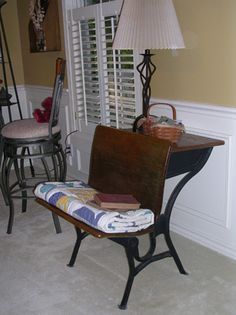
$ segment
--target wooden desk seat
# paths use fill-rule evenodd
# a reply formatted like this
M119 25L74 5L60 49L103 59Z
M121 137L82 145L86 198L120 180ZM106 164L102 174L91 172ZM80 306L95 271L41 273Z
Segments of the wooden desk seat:
M42 205L74 225L77 233L77 238L71 258L68 266L73 266L75 262L81 241L88 235L92 235L98 238L107 238L124 247L129 265L129 274L122 300L119 306L122 310L126 308L134 278L138 273L152 262L168 257L173 257L180 273L186 274L181 262L173 245L169 233L169 221L160 215L162 205L164 185L170 153L170 143L167 141L102 126L97 126L94 137L91 154L88 185L94 189L101 192L112 193L132 194L137 200L141 202L141 207L147 209L151 209L154 215L154 224L146 228L135 232L113 233L107 233L90 226L77 218L55 206L42 199L38 198L37 201ZM150 242L149 247L144 255L140 257L138 236L148 233ZM155 253L156 243L156 237L161 234L164 234L169 249L160 253Z

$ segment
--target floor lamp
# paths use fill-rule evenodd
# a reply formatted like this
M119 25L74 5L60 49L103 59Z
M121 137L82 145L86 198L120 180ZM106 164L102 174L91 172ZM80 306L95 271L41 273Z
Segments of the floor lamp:
M139 72L142 85L142 115L136 118L134 125L134 129L136 129L136 122L142 117L146 117L151 95L151 79L156 69L156 68L151 59L153 54L149 51L152 49L174 49L185 48L184 42L176 14L175 9L171 0L123 0L120 16L112 47L114 49L130 49L142 51L143 60L137 67L137 71Z

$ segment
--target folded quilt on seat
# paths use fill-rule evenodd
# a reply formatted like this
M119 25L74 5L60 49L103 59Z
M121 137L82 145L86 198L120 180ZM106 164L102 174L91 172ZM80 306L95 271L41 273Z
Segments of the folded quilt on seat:
M93 227L107 233L116 233L135 232L146 228L150 226L154 223L154 213L149 209L128 210L124 212L114 211L108 211L104 209L98 209L87 203L89 201L93 200L94 195L99 192L82 181L68 181L66 182L46 182L38 184L35 188L34 192L35 196L43 200L76 218Z

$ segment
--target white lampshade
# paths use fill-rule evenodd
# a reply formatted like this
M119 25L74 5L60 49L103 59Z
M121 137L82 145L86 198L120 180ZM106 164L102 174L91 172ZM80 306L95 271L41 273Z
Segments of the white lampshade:
M172 49L185 48L184 42L172 0L124 0L117 29L113 43L113 49L135 49L139 50L152 49Z

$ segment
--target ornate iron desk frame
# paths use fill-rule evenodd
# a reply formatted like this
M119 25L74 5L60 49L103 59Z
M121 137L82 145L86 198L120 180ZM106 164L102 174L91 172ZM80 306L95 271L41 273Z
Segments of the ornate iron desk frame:
M118 237L109 237L109 239L124 247L129 265L129 275L121 302L119 306L120 309L126 309L130 293L135 276L147 266L151 263L169 257L173 257L178 269L181 274L187 274L172 242L170 235L170 220L173 207L176 199L185 185L204 167L212 151L213 147L223 145L224 141L188 134L184 134L177 144L173 144L171 150L171 154L168 166L166 178L170 178L178 175L185 174L185 176L177 183L170 196L164 211L155 223L154 229L150 229L149 236L149 250L141 257L139 253L139 241L137 236L143 234L141 231L133 236L131 232L129 238L127 235ZM39 203L57 214L73 224L75 228L77 236L72 255L68 264L71 268L75 263L81 242L86 236L91 235L100 238L108 237L106 233L97 231L85 224L77 220L58 209L39 199L37 200ZM166 251L155 254L156 244L156 236L163 234L168 248ZM149 231L146 230L145 234Z

